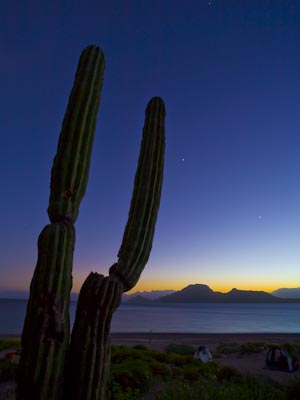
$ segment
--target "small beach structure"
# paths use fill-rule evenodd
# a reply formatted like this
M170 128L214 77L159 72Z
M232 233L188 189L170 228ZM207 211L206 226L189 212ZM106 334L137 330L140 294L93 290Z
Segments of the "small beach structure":
M204 363L206 363L210 361L212 361L212 356L209 350L204 346L199 346L197 351L195 352L194 357L194 358L198 359Z
M300 365L299 362L299 358L295 357L296 356L293 357L286 349L279 347L271 347L266 354L265 365L267 369L284 371L291 372L295 371L295 370L299 369Z

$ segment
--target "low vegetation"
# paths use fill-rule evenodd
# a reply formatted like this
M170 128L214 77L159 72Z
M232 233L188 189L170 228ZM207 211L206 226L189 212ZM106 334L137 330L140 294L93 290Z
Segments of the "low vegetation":
M195 349L189 346L172 344L167 347L165 352L151 350L141 345L130 348L123 346L112 346L112 365L107 398L117 400L140 400L144 399L167 400L277 400L300 400L300 381L296 379L290 381L287 385L276 383L265 377L242 374L234 368L227 366L223 366L215 362L204 364L192 356ZM244 353L261 351L263 344L251 344L236 346L230 346L231 350ZM228 354L229 348L220 348L220 350Z
M223 355L239 353L240 355L247 354L260 353L265 351L273 347L278 348L276 347L284 348L292 355L298 355L300 352L300 344L287 344L281 345L274 343L252 342L239 344L239 343L234 342L232 343L228 343L217 346L216 351L216 355Z
M15 379L16 367L16 365L10 361L6 359L0 359L0 383L14 379Z
M191 346L172 344L163 351L152 350L144 346L140 345L131 348L124 346L112 346L111 359L111 370L107 392L107 399L114 400L236 400L300 400L300 379L292 379L286 384L279 384L265 377L242 374L234 368L227 366L223 366L216 362L205 364L193 357L195 349ZM244 353L261 351L261 349L270 346L261 343L240 345L234 344L218 346L218 352L224 354L235 352ZM4 359L0 361L0 381L4 381L14 379L16 366L10 361ZM0 340L1 349L9 349L18 347L20 343ZM299 351L300 345L289 346L289 350Z
M7 338L5 339L0 339L0 351L2 351L8 349L16 349L20 347L20 339L16 338Z

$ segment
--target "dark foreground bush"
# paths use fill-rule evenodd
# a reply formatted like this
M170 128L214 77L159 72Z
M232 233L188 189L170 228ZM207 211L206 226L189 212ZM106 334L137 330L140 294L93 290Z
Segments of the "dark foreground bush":
M169 353L153 350L140 346L133 348L122 346L113 346L112 353L112 363L107 400L142 400L147 392L155 393L155 400L300 400L300 382L298 378L285 385L271 381L268 377L243 374L234 368L213 362L205 364L189 355L180 355L173 352ZM250 351L256 351L255 345Z
M20 339L10 338L12 339L0 339L0 351L8 349L15 349L20 347L21 343L20 344Z
M11 361L4 359L0 359L0 382L2 382L10 380L15 378L16 365L11 362Z
M194 354L196 350L193 346L189 345L181 344L169 344L165 349L166 352L169 353L173 353L181 355L192 355Z
M290 380L286 388L287 399L290 400L299 400L300 398L300 380L299 378L295 378L291 380Z
M263 386L254 380L247 382L247 380L243 382L225 381L221 382L210 380L206 380L202 378L190 385L184 380L176 382L166 387L157 394L156 400L287 400L285 396L284 392L271 386Z

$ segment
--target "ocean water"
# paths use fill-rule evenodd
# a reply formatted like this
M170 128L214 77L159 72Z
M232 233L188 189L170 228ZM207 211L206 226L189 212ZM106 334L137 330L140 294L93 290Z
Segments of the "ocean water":
M300 333L300 303L278 304L251 304L247 303L219 304L200 303L198 304L176 304L143 306L122 304L114 315L111 327L111 332L180 332L203 333ZM20 334L22 331L27 302L23 300L6 300L0 299L0 334ZM70 312L71 325L74 321L76 303L71 303Z

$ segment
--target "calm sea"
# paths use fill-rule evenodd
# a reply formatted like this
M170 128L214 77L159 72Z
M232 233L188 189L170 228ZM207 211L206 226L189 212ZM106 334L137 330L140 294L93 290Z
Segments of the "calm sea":
M114 315L111 328L112 332L180 332L205 333L300 333L300 304L247 304L243 303L233 304L215 304L201 303L199 304L180 304L147 306L121 305ZM6 300L0 299L0 334L21 334L27 301L23 300ZM70 317L73 325L76 303L71 303Z

